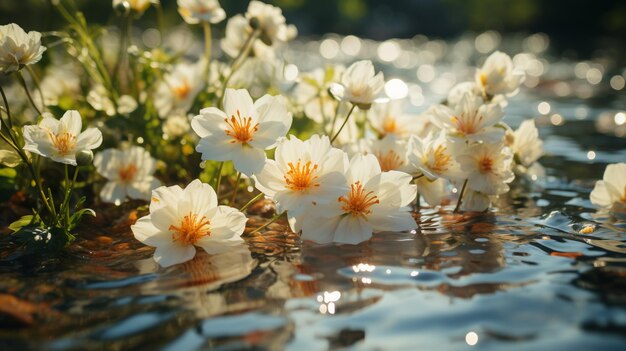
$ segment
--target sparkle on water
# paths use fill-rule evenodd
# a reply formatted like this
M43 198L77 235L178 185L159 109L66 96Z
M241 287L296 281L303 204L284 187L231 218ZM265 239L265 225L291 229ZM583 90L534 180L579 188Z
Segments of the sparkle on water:
M597 209L587 200L595 180L601 179L606 164L626 161L626 139L619 131L625 124L623 95L594 98L597 90L621 95L622 79L600 80L603 70L593 62L571 63L572 78L560 77L561 85L533 79L508 104L506 121L515 127L525 118L535 118L547 153L541 160L546 176L536 175L514 183L509 197L496 203L497 211L478 214L451 214L452 205L439 209L423 208L417 215L418 231L375 234L372 240L358 245L315 245L270 225L269 231L247 238L247 245L215 256L200 250L194 260L162 270L152 261L153 249L137 242L127 228L96 226L85 233L68 250L66 257L33 263L12 252L6 235L0 239L0 291L36 305L38 321L31 327L0 329L0 349L98 349L101 344L113 349L265 349L318 350L352 347L369 350L459 349L501 350L510 348L528 350L625 349L626 320L626 215ZM493 51L503 39L489 31L473 40L451 44L422 38L421 51L409 52L402 41L386 41L373 51L384 63L408 53L429 64L402 70L408 89L415 112L443 99L435 93L435 77L449 68L437 62L448 48L449 60L464 55L467 60L473 47L484 54ZM369 40L326 38L314 50L325 58L353 60L358 53L372 53ZM291 185L297 188L314 181L314 166L294 165ZM548 46L547 36L535 35L525 39L523 46L537 55ZM316 56L303 45L291 52L291 62L314 60ZM389 91L405 94L405 85L394 80ZM449 76L457 82L472 78L473 69L466 78ZM548 61L541 58L542 66L550 75Z

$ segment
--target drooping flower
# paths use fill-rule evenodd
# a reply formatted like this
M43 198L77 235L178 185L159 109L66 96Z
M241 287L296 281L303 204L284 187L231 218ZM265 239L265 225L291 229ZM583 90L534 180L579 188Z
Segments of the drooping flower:
M626 210L626 163L618 163L616 164L609 164L606 168L603 176L603 180L597 181L593 190L590 195L590 199L593 204L604 207L608 207L613 206L614 209L621 210Z
M508 185L515 177L512 168L513 155L510 149L506 147L501 143L490 144L484 143L478 144L474 144L466 148L464 152L457 157L457 159L465 176L468 180L467 187L472 190L488 195L496 195L506 193L509 189Z
M180 14L187 23L192 24L196 24L203 22L214 24L218 23L225 19L226 15L224 11L217 0L177 0L178 10Z
M346 69L342 77L341 84L332 84L330 90L334 97L342 101L347 101L358 106L361 110L368 110L377 99L384 86L384 77L382 72L376 74L372 62L368 60L363 60L354 63Z
M165 267L184 262L194 258L196 251L195 246L202 247L208 254L215 254L229 250L243 243L242 234L247 220L244 214L233 208L226 206L218 206L217 199L215 192L208 184L203 184L198 180L194 180L184 189L178 186L162 187L155 189L152 194L152 200L150 206L150 214L139 219L131 228L136 239L147 245L156 247L154 258L156 262Z
M259 173L265 164L265 150L273 148L276 144L279 138L284 136L291 126L292 116L287 110L285 98L266 95L254 102L247 91L243 89L239 90L226 89L224 100L224 112L212 106L201 110L199 115L193 118L191 126L201 139L195 149L202 154L202 160L233 161L236 170L248 176Z
M18 24L13 23L0 26L0 73L8 73L20 70L23 66L37 63L41 59L43 52L47 49L41 43L41 33L34 31L26 33Z
M499 51L494 51L487 59L482 67L477 70L475 77L476 84L487 94L491 96L501 94L511 94L515 92L524 79L524 74L523 70L514 68L510 57L506 54Z
M420 116L405 113L403 109L403 100L393 100L386 103L377 104L369 111L368 120L376 133L383 137L388 135L392 135L402 139L407 138L412 135L419 135L425 129L425 119L421 119Z
M460 99L459 103L451 108L443 105L437 105L430 109L431 121L442 129L446 130L451 137L467 139L473 141L481 141L493 143L501 140L504 135L504 130L495 126L502 118L504 114L500 106L496 104L484 103L481 97L467 93Z
M417 225L410 213L409 205L416 197L416 186L411 184L412 177L405 173L396 171L382 172L375 157L371 155L357 155L351 159L346 176L350 188L330 203L318 206L305 216L302 216L302 238L320 243L336 242L350 244L357 244L371 238L373 232L392 231L404 231L416 229Z
M204 83L203 75L205 64L203 60L195 64L181 63L176 65L171 72L166 74L163 79L159 83L155 93L154 104L157 110L159 117L165 118L170 114L175 112L182 113L186 113L191 107L196 96L203 87Z
M313 135L310 139L303 141L293 136L280 142L275 150L275 160L266 160L262 171L256 175L256 187L268 197L277 202L278 211L288 211L289 216L293 217L303 214L307 208L332 201L342 194L347 187L344 175L348 164L347 155L342 151L332 147L328 138L324 136Z
M106 202L119 204L124 201L127 197L133 199L149 200L152 190L161 184L153 175L155 171L156 161L144 148L137 146L133 146L127 149L107 149L97 154L94 159L94 164L98 173L108 180L100 192L101 199Z
M282 10L278 7L255 0L251 0L249 4L245 17L247 19L251 26L256 26L261 31L260 38L266 45L270 46L275 42L286 42L288 39L288 31L285 18L282 13Z
M81 117L78 111L70 110L65 113L60 120L55 119L51 114L45 114L39 125L25 125L23 131L25 143L24 150L52 159L53 161L72 165L76 166L76 153L83 150L93 150L100 146L102 142L102 133L96 128L88 128L81 133L82 124Z
M538 134L538 131L533 120L526 120L521 123L518 129L511 133L507 133L506 138L507 143L521 164L526 167L530 167L536 160L540 158L543 153L543 143Z
M221 40L220 45L223 51L229 56L233 58L237 57L252 34L254 30L250 26L248 20L241 15L235 15L228 20L225 32L225 37ZM259 40L255 40L252 45L251 56L257 58L269 60L274 58L274 51L273 47L266 44Z

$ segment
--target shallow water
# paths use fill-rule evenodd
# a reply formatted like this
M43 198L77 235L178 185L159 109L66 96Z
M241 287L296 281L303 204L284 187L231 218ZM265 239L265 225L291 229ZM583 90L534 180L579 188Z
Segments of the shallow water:
M34 321L0 325L0 350L37 349L61 350L120 349L148 349L185 350L214 348L223 350L250 349L323 350L327 349L404 350L427 349L463 350L473 348L484 350L617 350L626 348L626 215L593 208L588 199L595 180L600 179L607 163L626 161L626 138L614 135L619 126L605 128L617 110L625 109L624 93L598 92L600 98L556 97L548 86L539 86L513 98L507 109L507 121L515 127L521 119L535 117L547 152L541 160L547 177L516 183L509 197L497 203L497 210L479 214L451 214L451 206L440 209L422 208L415 216L420 226L416 233L383 233L358 246L306 244L277 224L268 232L248 239L248 246L213 257L201 252L191 262L161 270L152 260L152 250L135 241L123 220L112 228L99 221L61 258L32 262L9 250L6 238L0 241L0 293L11 294L35 307ZM563 117L556 122L536 111L539 101L550 102L552 112ZM591 233L581 234L582 228L592 227ZM423 94L435 102L438 96Z

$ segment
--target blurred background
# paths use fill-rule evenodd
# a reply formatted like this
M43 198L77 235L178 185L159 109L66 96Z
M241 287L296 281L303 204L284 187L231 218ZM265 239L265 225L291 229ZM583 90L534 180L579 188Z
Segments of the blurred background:
M626 35L626 0L517 0L513 1L491 0L397 0L391 1L369 0L264 0L283 9L288 22L296 25L301 37L316 38L325 33L353 34L363 38L382 40L393 38L410 38L418 34L445 39L451 39L468 32L480 33L486 30L494 30L503 33L546 33L551 39L551 50L569 57L582 59L593 56L598 50L623 52ZM49 0L0 0L0 23L16 22L26 29L44 31L60 28L63 24L61 17L55 15ZM89 21L105 24L115 21L110 0L76 0L78 7L84 11ZM161 0L167 27L182 22L176 10L176 0ZM245 12L249 0L222 0L221 4L229 16ZM141 19L145 22L157 22L153 9ZM224 29L225 21L217 27Z

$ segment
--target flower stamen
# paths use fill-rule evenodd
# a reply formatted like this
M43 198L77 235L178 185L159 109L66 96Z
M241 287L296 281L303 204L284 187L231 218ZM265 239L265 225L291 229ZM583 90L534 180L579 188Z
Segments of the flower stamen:
M384 154L381 152L375 154L375 155L379 162L382 171L396 170L401 167L404 163L400 156L395 152L395 151L391 150Z
M131 165L126 165L119 168L118 175L121 182L127 183L133 180L138 170L137 166L133 165L135 164L129 164Z
M60 155L66 155L70 153L74 148L76 141L76 137L72 134L67 132L59 134L55 134L50 131L50 137L54 146L57 150Z
M185 100L191 91L191 87L190 84L186 81L185 80L182 84L173 88L173 95L179 100Z
M210 226L210 221L204 216L198 219L198 214L190 213L184 216L179 226L170 225L169 230L173 232L173 240L179 242L184 245L195 245L202 237L211 235Z
M248 143L253 140L254 133L258 132L259 124L260 123L252 124L252 117L242 117L239 110L236 111L237 116L233 115L229 118L224 118L225 122L228 124L229 128L224 131L229 136L233 138L229 143L236 143L238 142L244 144Z
M315 182L318 177L317 175L318 165L314 164L310 161L303 163L299 159L295 166L292 162L288 163L289 170L284 174L284 178L287 188L297 191L304 191L313 187L320 187L319 183Z
M483 156L478 162L479 167L479 171L484 174L489 173L493 171L494 160L491 158L487 156Z
M338 198L338 202L343 203L342 208L343 211L354 216L362 216L364 217L372 212L370 208L375 204L379 204L380 202L377 196L373 195L373 191L366 192L360 181L358 181L351 185L351 190L347 197L343 196Z

